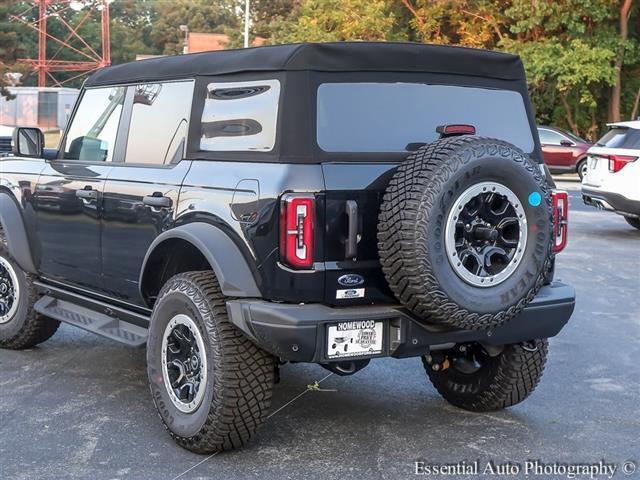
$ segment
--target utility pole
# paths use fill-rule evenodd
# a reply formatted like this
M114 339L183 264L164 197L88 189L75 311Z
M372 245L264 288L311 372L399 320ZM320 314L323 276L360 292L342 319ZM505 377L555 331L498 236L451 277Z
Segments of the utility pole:
M110 49L110 31L109 0L102 0L101 7L101 31L102 53L102 58L100 64L101 67L109 66L111 64Z
M38 57L36 65L36 69L38 73L38 87L46 87L47 62L46 53L47 27L47 0L39 0L38 5L39 9L38 22Z
M179 26L180 31L184 33L183 50L183 54L188 54L189 52L188 45L189 33L189 29L188 25L184 24L183 24Z
M250 0L245 0L245 8L244 31L244 48L248 48L249 46L249 32L250 10Z

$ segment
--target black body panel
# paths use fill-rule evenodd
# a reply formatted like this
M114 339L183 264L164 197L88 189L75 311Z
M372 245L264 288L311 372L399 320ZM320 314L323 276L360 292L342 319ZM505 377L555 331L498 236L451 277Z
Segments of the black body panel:
M144 258L150 245L159 234L171 228L174 223L174 213L181 184L190 167L190 162L181 162L176 165L166 166L156 166L152 164L145 166L115 163L109 175L104 188L102 212L101 248L103 263L102 270L106 291L115 297L131 303L142 304L138 283ZM150 197L167 199L167 205L152 206Z
M393 163L329 163L322 165L326 188L326 197L325 254L324 258L326 271L325 284L325 302L330 305L355 305L396 302L380 268L377 246L377 234L378 214L384 191L397 165ZM359 274L365 281L359 287L365 289L365 298L336 300L336 290L345 288L338 283L338 279L344 274ZM354 201L357 206L357 239L354 259L346 256L346 248L348 232L348 221L346 209L348 201Z
M36 234L40 244L40 273L45 276L93 290L102 291L104 286L101 275L102 263L100 242L101 232L101 204L105 181L112 167L110 163L98 164L86 164L82 162L68 162L56 160L48 161L40 176L33 197L33 205L36 212Z
M612 192L608 192L591 189L583 186L582 189L582 197L585 204L599 208L616 211L617 213L624 214L628 214L631 216L640 216L640 201L631 200L619 194Z
M384 321L386 343L379 357L386 356L401 358L425 355L434 347L474 341L495 345L517 343L539 338L548 338L557 335L570 318L575 306L575 292L572 287L557 282L551 285L543 287L538 295L524 310L521 314L503 325L489 330L460 330L434 327L426 325L397 305L332 308L322 305L293 306L250 300L238 300L226 302L231 321L257 343L275 355L291 361L324 363L331 361L326 356L326 331L329 324L362 320ZM348 357L349 362L360 357Z

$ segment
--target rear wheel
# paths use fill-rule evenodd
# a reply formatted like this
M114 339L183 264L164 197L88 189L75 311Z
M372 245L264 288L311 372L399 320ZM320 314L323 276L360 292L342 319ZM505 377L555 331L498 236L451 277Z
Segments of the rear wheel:
M587 172L587 161L588 160L584 159L578 162L576 169L577 172L581 181L583 179Z
M640 229L640 218L636 217L624 216L626 217L624 217L628 224L637 229Z
M500 349L484 347L477 343L460 344L448 351L436 352L423 358L423 364L432 383L438 391L449 403L464 409L477 412L497 410L512 406L521 402L530 395L538 384L544 370L548 349L548 341L543 339L520 344L506 345Z
M147 347L148 376L153 399L164 425L179 445L197 453L209 453L241 447L249 440L266 418L270 404L275 375L275 358L250 341L228 321L225 300L213 272L190 272L173 276L162 289L156 302L152 316Z

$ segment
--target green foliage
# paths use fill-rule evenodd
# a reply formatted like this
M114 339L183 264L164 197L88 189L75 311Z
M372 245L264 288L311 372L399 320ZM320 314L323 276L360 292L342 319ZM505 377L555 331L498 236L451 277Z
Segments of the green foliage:
M7 88L11 83L5 74L12 73L20 73L24 76L28 71L28 66L17 61L22 56L23 52L19 45L19 34L23 31L22 27L12 25L5 21L0 21L0 97L13 98ZM8 19L11 14L20 6L21 2L11 0L0 3L0 19Z
M399 40L406 39L406 33L402 33L397 27L395 14L388 1L384 0L304 0L291 14L297 19L292 22L289 17L281 18L279 22L272 24L273 39L274 43L287 43L307 41L313 41L318 42L356 40L366 41Z
M192 32L224 33L226 28L239 28L240 22L237 2L230 0L218 0L214 2L207 0L159 0L155 2L151 20L151 28L150 38L154 45L162 46L161 54L177 54L183 51L184 33L179 30L180 25L187 25Z
M507 51L521 55L527 72L530 90L539 123L564 126L580 134L595 136L608 117L608 107L619 73L616 63L621 61L620 76L622 117L627 118L633 114L636 100L640 101L640 17L638 4L632 4L628 25L630 34L626 40L620 38L620 14L623 0L251 0L251 37L265 39L267 43L358 40L371 41L412 41L458 45ZM243 42L244 0L115 0L111 5L111 52L113 64L133 60L136 54L173 54L182 52L184 34L178 27L186 24L191 32L213 32L229 34L231 47L241 47ZM35 57L37 50L37 37L33 31L9 19L10 15L27 10L30 4L27 0L3 0L0 4L0 79L6 71L27 70L15 62L20 57ZM94 21L83 24L82 35L97 46L100 38L100 22ZM60 14L70 25L77 26L85 13L67 10ZM53 19L50 23L51 34L64 35L65 30ZM63 50L57 59L78 59L77 55ZM51 56L59 48L49 41L48 52ZM34 21L34 11L25 15L25 20ZM25 83L35 82L32 74Z
M498 45L502 49L519 54L522 58L527 72L531 94L539 121L563 126L580 134L595 137L607 119L607 106L611 87L615 85L617 77L615 64L620 44L618 28L620 2L613 0L568 0L564 1L544 0L533 2L526 0L512 0L510 7L504 10L508 35L503 36ZM627 63L634 61L637 39L624 41Z

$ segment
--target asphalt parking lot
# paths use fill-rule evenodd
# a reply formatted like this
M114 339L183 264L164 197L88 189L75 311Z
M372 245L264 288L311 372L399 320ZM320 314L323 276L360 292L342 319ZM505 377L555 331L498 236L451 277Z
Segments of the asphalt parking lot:
M275 392L271 417L254 441L243 450L206 457L192 454L174 445L155 412L147 386L144 349L135 350L64 325L51 340L27 352L0 351L0 477L15 479L176 479L389 478L413 478L416 460L437 463L473 462L522 463L529 459L549 463L613 462L619 466L615 478L640 478L640 472L626 477L620 470L624 461L640 462L639 417L640 375L640 232L628 226L622 217L581 205L578 182L568 177L558 184L570 191L570 246L558 257L556 278L575 285L578 297L576 311L567 328L550 342L550 355L543 380L529 400L507 411L478 415L457 409L444 402L427 380L419 359L373 361L369 367L353 376L341 378L313 365L285 365L281 370L282 379Z

